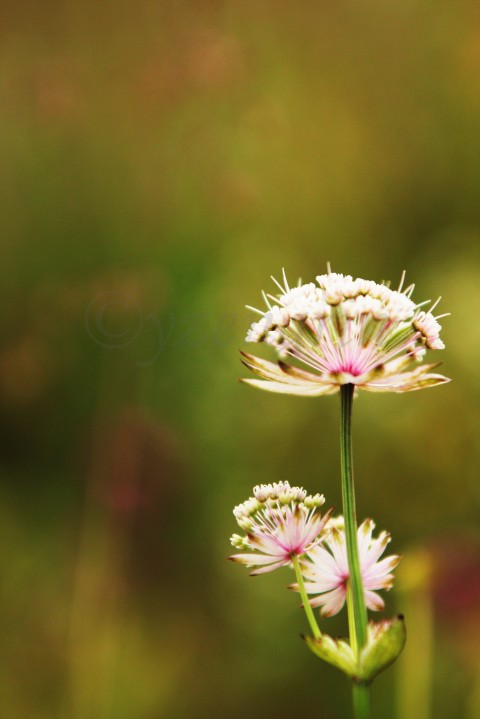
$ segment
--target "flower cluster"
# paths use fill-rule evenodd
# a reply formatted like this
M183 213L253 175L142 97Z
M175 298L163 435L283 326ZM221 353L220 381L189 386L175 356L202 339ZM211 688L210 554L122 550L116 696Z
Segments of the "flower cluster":
M267 306L266 311L256 310L262 318L253 323L247 334L246 342L264 342L274 346L280 356L277 364L243 353L244 364L262 379L244 381L265 390L284 393L311 396L335 393L341 385L348 384L371 391L409 391L447 382L447 377L430 372L437 364L415 364L423 359L427 349L438 350L445 348L440 336L439 316L432 315L437 302L427 311L420 309L430 301L416 304L411 300L413 285L402 291L403 278L397 290L392 290L387 285L330 272L316 277L317 283L309 283L290 288L284 273L284 287L275 281L280 291L277 296L264 296ZM293 358L298 364L290 364Z
M234 508L234 515L240 527L247 532L246 536L234 534L231 539L232 546L243 551L228 558L250 567L257 567L251 574L256 575L272 571L282 566L291 565L293 557L299 557L301 573L305 580L304 587L307 594L316 596L310 600L311 607L321 607L322 616L331 616L339 612L345 603L350 575L347 554L344 520L342 516L331 517L331 510L322 516L318 510L325 502L323 495L308 496L303 488L292 487L287 481L254 487L254 496ZM372 537L374 522L368 518L359 526L357 536L360 566L366 606L372 610L382 610L385 604L376 591L391 588L393 581L392 571L401 559L398 555L392 555L380 560L390 540L390 535L383 530L376 539ZM294 583L290 588L299 591L299 585Z
M397 555L383 556L391 538L385 530L374 536L375 523L369 518L356 528L351 432L352 398L357 390L405 392L449 382L448 378L431 371L438 365L423 362L427 352L444 349L439 321L444 315L433 314L439 301L415 303L412 299L413 285L403 288L405 272L396 290L388 285L331 272L329 265L328 272L317 277L315 282L290 287L283 272L283 285L274 280L279 292L276 296L263 294L266 310L252 309L262 317L249 328L246 339L250 343L266 343L275 349L278 362L271 362L243 352L243 363L260 378L242 381L267 391L305 396L341 393L341 473L344 516L331 517L332 509L322 515L320 509L325 501L323 495L308 496L305 490L285 482L257 486L248 500L234 508L234 515L244 534L235 534L230 540L238 552L228 558L255 569L250 574L259 575L287 565L295 571L295 583L289 587L299 592L312 635L304 638L312 653L353 678L355 716L368 717L368 686L377 674L393 663L403 649L406 635L403 616L368 624L366 609L377 611L384 609L384 602L378 591L390 589L394 580L393 571L401 558ZM319 607L321 616L328 617L339 612L347 604L350 640L334 639L320 630L313 609Z
M324 538L324 529L330 515L330 511L322 516L318 509L326 502L323 495L308 496L303 488L290 486L287 481L272 484L256 486L253 491L254 496L234 509L234 515L240 527L247 532L247 536L233 535L231 541L235 548L245 550L245 553L233 554L230 559L248 566L259 567L250 574L254 575L269 572L281 566L290 565L294 556L301 556L315 547Z
M329 532L322 545L315 546L307 553L307 557L302 563L302 574L306 580L305 587L307 594L319 595L310 601L311 607L321 607L322 616L331 616L338 613L343 607L346 599L348 583L350 575L348 563L345 531L343 527L343 516L329 522ZM390 535L384 531L375 539L371 536L375 526L373 521L369 519L363 522L358 529L357 536L360 566L366 606L370 609L378 611L384 608L384 602L376 590L392 588L393 580L392 571L401 559L398 555L392 555L378 561L390 540ZM298 589L296 584L291 588Z

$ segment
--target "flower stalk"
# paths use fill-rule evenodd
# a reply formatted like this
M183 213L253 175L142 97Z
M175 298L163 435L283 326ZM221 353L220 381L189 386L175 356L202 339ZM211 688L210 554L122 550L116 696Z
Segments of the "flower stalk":
M354 387L353 383L341 386L341 429L340 433L341 459L342 497L345 524L347 553L350 577L348 591L350 601L347 601L351 645L356 651L357 656L366 643L367 639L367 615L358 549L356 511L353 470L351 421ZM353 692L354 706L356 719L369 719L369 705L368 688L363 684L355 684Z
M301 596L303 607L313 635L315 639L319 639L322 636L316 620L305 589L305 586L298 556L294 555L292 559L300 594Z
M348 563L350 572L350 582L352 597L351 603L353 614L357 646L360 650L366 642L367 634L367 615L364 596L358 549L356 511L353 472L351 427L352 404L354 387L351 383L341 387L341 469L343 509L345 524Z
M370 719L370 700L368 687L363 683L354 683L353 688L353 702L355 719Z

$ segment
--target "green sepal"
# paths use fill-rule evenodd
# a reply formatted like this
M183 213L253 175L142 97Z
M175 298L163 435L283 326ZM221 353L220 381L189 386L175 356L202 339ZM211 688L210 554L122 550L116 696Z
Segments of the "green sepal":
M303 637L310 650L318 657L337 668L358 683L370 684L375 677L395 661L403 649L406 641L406 632L404 620L401 614L391 620L384 620L378 623L370 622L368 626L367 642L357 658L347 639L334 639L328 635L324 634L318 639L308 636Z
M316 639L310 636L302 636L311 651L317 656L340 670L351 677L355 676L357 669L355 655L347 640L341 639L334 639L328 635L322 634L321 638Z
M406 630L403 615L399 615L393 619L369 624L367 644L360 651L358 680L368 684L380 673L393 664L403 650L406 640Z

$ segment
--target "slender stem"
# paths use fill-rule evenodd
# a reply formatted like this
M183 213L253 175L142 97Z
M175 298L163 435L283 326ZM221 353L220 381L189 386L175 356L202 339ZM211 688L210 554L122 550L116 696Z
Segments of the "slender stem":
M370 707L369 688L364 684L353 684L353 700L355 716L356 719L370 719Z
M348 617L349 633L351 646L355 656L358 656L358 650L356 630L355 619L353 608L353 597L351 584L352 583L348 582L347 587L347 609Z
M316 621L315 617L306 592L303 577L301 571L300 564L297 554L292 557L293 566L295 570L296 576L304 609L312 632L315 639L319 639L321 636L321 632Z
M357 656L367 640L367 617L358 548L356 514L353 471L351 419L354 387L351 383L341 387L341 460L342 496L349 570L349 579L347 591L347 605L351 646ZM368 688L363 684L354 684L353 691L354 710L356 719L370 719Z
M350 577L349 583L352 591L353 614L357 644L359 649L366 643L367 631L367 615L364 596L357 541L357 529L354 488L352 452L351 425L352 404L354 387L351 383L341 387L341 457L342 495L347 547L347 553Z

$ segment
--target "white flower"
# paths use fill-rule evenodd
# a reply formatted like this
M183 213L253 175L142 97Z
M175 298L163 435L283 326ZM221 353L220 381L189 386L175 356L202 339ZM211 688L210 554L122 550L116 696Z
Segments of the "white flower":
M347 554L345 531L343 527L343 518L334 518L327 527L331 531L321 545L319 544L308 551L306 558L301 562L302 574L306 580L305 587L307 594L319 595L309 601L312 607L321 607L322 616L331 616L341 611L346 599L348 582L350 577ZM393 581L392 571L400 560L399 556L393 555L378 561L390 540L389 533L383 532L375 539L371 537L375 525L372 520L365 520L358 529L357 533L360 565L366 605L370 610L381 610L384 606L383 599L377 594L377 590L391 588ZM293 589L298 589L298 585L292 585Z
M430 372L437 364L416 364L423 359L426 349L437 350L445 347L439 335L441 327L433 312L435 305L428 312L419 308L427 303L415 304L411 299L413 285L402 292L403 277L398 290L392 290L386 285L336 273L329 273L317 277L318 286L312 283L290 288L284 274L284 287L276 283L281 291L276 297L270 296L274 304L265 296L268 307L265 312L255 310L263 316L251 326L246 338L247 342L264 342L275 347L281 359L277 364L243 353L243 363L262 380L245 379L244 382L268 391L309 396L335 393L344 384L353 384L358 388L379 392L391 391L400 392L415 390L447 382L449 378Z
M234 509L234 514L240 527L247 532L247 536L233 535L230 542L238 549L247 550L245 553L235 554L228 558L248 566L260 567L250 574L256 575L272 571L281 566L290 565L294 556L301 556L314 547L324 536L324 527L330 516L330 512L322 516L318 510L325 502L323 495L308 496L303 488L290 486L288 481L266 485L260 485L254 488L254 496Z

